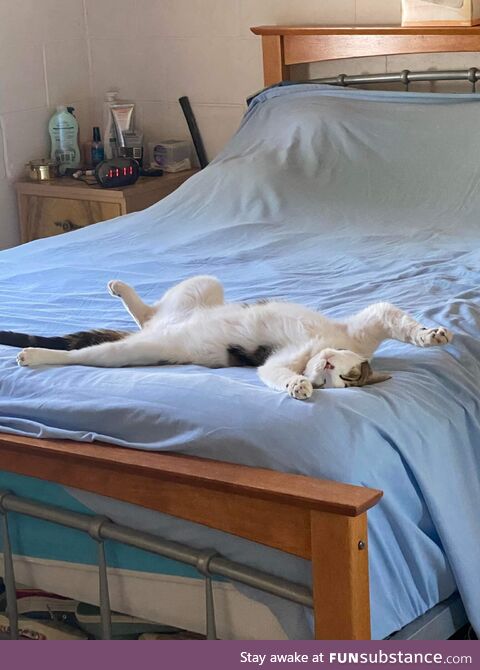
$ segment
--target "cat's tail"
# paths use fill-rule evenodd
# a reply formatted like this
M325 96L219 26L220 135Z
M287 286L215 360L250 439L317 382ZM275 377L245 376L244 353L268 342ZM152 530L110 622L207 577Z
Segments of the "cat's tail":
M62 336L46 337L8 331L0 331L0 345L4 345L22 348L29 347L38 347L59 350L73 350L80 349L106 342L111 342L121 340L132 333L124 331L119 331L103 329L88 331L82 331Z

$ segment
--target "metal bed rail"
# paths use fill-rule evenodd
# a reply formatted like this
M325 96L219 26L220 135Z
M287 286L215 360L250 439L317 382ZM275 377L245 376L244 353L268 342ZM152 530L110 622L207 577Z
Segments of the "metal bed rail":
M357 85L397 83L403 84L407 91L411 83L420 82L459 81L467 81L471 83L472 87L472 93L476 93L476 85L480 78L480 69L474 67L464 70L415 71L406 70L395 73L384 73L364 75L352 75L340 74L334 77L318 78L308 80L309 83L319 83L335 85L344 87Z
M18 639L19 630L13 555L8 516L12 512L68 527L88 534L97 544L98 566L98 588L100 608L102 639L111 639L112 631L105 540L118 542L174 560L195 567L205 580L205 627L207 639L217 639L215 608L212 577L217 576L248 586L307 607L313 608L312 595L306 587L243 565L225 558L213 550L199 550L115 523L105 517L79 513L30 500L5 491L0 491L0 537L3 546L4 562L4 579L11 639ZM433 639L447 639L457 631L469 623L459 596L457 592L451 597L435 606L424 615L401 630L389 636L390 640Z
M11 639L18 639L18 616L13 555L8 517L11 512L50 522L86 533L98 544L99 596L102 639L111 639L111 615L105 543L108 539L159 555L195 567L205 580L205 603L206 635L207 639L216 639L216 631L215 608L212 577L217 576L251 587L313 609L312 593L305 587L282 578L276 577L225 558L213 550L199 550L115 523L104 517L79 513L48 505L17 496L7 491L0 491L0 516L4 561L4 577Z
M409 91L410 84L420 82L463 81L471 83L471 93L475 94L477 83L480 79L480 69L472 67L464 70L415 71L406 69L400 72L392 73L378 73L362 75L355 75L339 74L335 76L294 81L290 80L281 82L260 90L249 96L246 101L248 106L256 96L264 91L280 86L287 86L295 84L315 83L332 85L341 87L358 86L373 84L400 84L404 86L405 90Z

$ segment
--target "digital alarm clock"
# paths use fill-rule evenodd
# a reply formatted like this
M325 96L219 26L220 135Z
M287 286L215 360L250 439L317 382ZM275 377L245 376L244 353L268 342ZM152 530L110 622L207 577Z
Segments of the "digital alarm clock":
M105 188L110 188L121 187L134 184L138 179L140 175L140 167L137 161L130 158L118 157L100 162L95 169L95 176L99 184Z

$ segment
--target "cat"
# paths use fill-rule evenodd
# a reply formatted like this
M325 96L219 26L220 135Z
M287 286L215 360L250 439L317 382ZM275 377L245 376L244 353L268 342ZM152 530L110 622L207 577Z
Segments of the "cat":
M57 338L46 338L6 332L0 333L0 344L14 345L41 344L50 348L25 347L17 356L19 366L78 365L104 367L147 366L165 364L195 364L213 368L246 365L257 366L259 378L270 388L286 392L295 399L305 400L311 397L314 388L342 388L376 383L388 379L391 375L373 372L369 361L380 343L389 338L423 347L446 344L452 341L452 334L444 327L426 328L404 312L389 303L374 304L339 322L298 304L272 300L249 304L225 303L223 286L215 277L197 275L170 288L159 301L152 306L145 304L132 287L119 280L110 281L107 288L112 295L118 297L141 329L130 334L122 331L94 331Z

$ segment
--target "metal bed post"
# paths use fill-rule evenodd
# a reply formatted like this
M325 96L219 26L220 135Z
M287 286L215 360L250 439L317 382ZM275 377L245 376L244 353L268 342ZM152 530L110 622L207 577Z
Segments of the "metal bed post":
M475 67L473 67L468 70L468 78L472 85L472 93L476 93L476 85L478 78L478 69Z
M7 516L8 512L4 505L5 498L10 494L4 491L0 493L0 513L2 517L2 535L4 562L4 579L6 591L7 603L7 613L9 621L10 631L10 636L12 640L18 640L18 615L15 580L13 560Z
M204 576L205 582L205 594L206 616L206 636L207 640L217 640L216 630L215 609L213 593L213 587L210 570L210 563L212 559L218 556L218 552L206 550L199 555L197 560L196 567L198 571Z
M88 531L91 538L97 542L98 548L99 587L99 595L100 611L102 635L102 639L109 640L112 638L112 629L110 600L108 583L107 564L105 550L105 543L101 533L103 525L110 522L106 517L95 517L91 523Z

